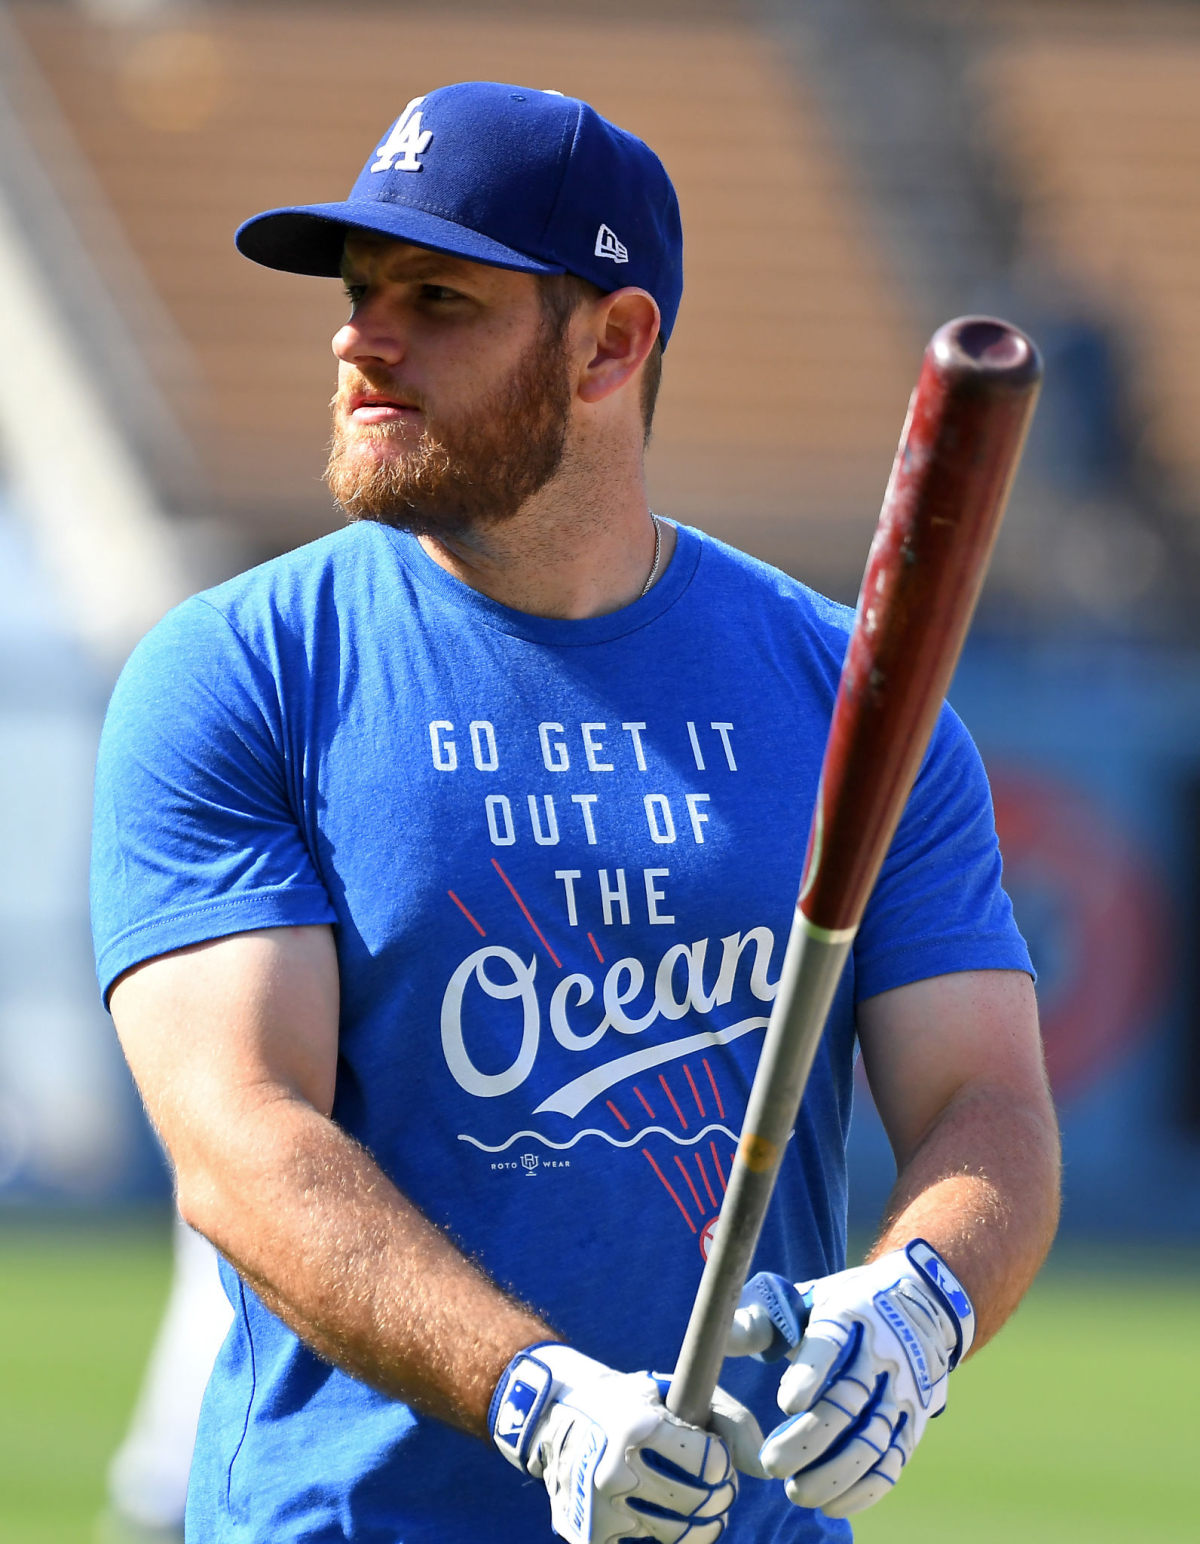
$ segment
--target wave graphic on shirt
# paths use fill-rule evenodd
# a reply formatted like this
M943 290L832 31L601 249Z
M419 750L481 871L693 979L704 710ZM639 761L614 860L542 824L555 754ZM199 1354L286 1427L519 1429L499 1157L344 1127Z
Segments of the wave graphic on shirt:
M658 1125L649 1125L627 1139L618 1139L606 1132L595 1128L586 1128L577 1132L566 1142L556 1142L532 1130L519 1131L499 1145L489 1146L471 1135L459 1134L457 1140L470 1143L485 1152L493 1154L503 1152L521 1139L535 1140L552 1149L563 1150L571 1148L583 1138L589 1136L599 1137L617 1148L628 1148L634 1146L651 1134L660 1134L679 1146L694 1146L711 1133L720 1132L736 1143L738 1136L723 1124L714 1122L707 1125L692 1137L682 1137Z

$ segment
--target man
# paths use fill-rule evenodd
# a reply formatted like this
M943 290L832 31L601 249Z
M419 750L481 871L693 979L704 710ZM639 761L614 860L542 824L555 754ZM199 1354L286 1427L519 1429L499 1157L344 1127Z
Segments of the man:
M766 1274L748 1288L708 1432L673 1420L648 1369L672 1365L711 1234L774 991L850 615L773 570L649 513L641 468L660 365L681 295L681 243L674 191L653 153L578 101L525 88L470 82L410 102L343 203L269 212L241 227L240 250L271 267L344 276L352 314L333 342L340 363L329 480L350 527L181 606L138 649L115 693L101 753L94 890L99 973L134 1073L175 1165L181 1212L221 1250L236 1318L206 1395L189 1500L189 1536L198 1540L516 1540L716 1539L845 1539L843 1514L876 1500L895 1480L960 1357L998 1330L1040 1265L1055 1226L1057 1157L1026 954L1002 891L986 782L961 724L945 711L842 982L759 1252ZM856 1032L900 1172L872 1265L845 1273L845 1151ZM777 1396L788 1418L757 1452Z

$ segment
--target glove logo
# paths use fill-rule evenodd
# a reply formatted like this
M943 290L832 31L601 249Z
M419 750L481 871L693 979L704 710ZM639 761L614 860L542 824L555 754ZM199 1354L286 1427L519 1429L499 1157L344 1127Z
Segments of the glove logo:
M944 1294L961 1321L972 1314L972 1307L963 1289L942 1265L940 1261L935 1257L921 1264L931 1275Z
M586 1439L576 1459L572 1473L570 1506L568 1522L579 1544L588 1544L591 1534L591 1518L593 1494L593 1476L606 1445L604 1431L592 1421Z
M553 1381L548 1368L536 1358L525 1355L511 1364L495 1393L489 1411L489 1429L499 1452L518 1468L524 1468L529 1444L550 1393Z
M921 1342L902 1310L896 1306L890 1295L891 1288L876 1294L873 1301L878 1312L891 1329L903 1348L911 1368L923 1408L928 1408L932 1398L933 1381Z
M495 1435L498 1440L503 1440L516 1447L536 1401L540 1390L516 1378L506 1393L505 1399L496 1421Z
M907 1247L907 1252L912 1263L941 1293L958 1320L963 1339L961 1354L965 1354L973 1339L973 1309L970 1299L965 1290L937 1253L922 1240L915 1240Z

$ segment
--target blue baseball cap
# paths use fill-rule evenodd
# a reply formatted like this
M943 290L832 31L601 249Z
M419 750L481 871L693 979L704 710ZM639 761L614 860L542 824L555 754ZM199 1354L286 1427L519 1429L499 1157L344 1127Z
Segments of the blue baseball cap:
M558 93L491 82L465 82L444 87L411 100L367 162L346 201L269 210L243 223L234 238L242 254L270 268L318 276L339 276L345 232L354 227L490 265L537 274L574 273L608 292L628 285L646 289L659 304L663 344L672 330L682 291L682 234L676 191L660 161L644 142L607 121L585 102Z

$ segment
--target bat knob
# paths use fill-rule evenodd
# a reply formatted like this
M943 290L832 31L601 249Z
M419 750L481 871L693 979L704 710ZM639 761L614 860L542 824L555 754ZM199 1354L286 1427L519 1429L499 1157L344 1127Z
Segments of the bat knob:
M1043 368L1041 356L1033 340L1015 326L1000 319L986 316L965 316L949 321L937 330L929 344L928 356L940 374L965 383L972 380L989 386L1007 385L1013 388L1028 388L1040 381Z

